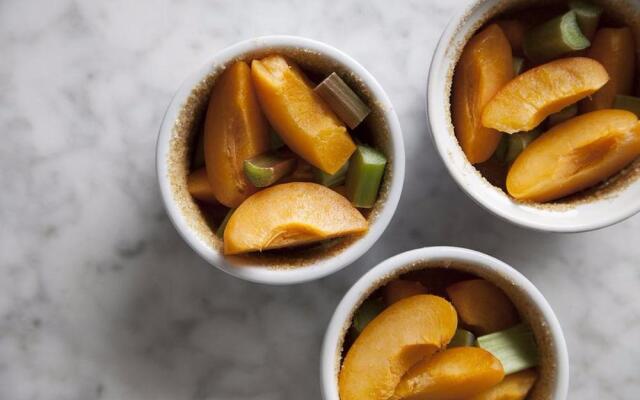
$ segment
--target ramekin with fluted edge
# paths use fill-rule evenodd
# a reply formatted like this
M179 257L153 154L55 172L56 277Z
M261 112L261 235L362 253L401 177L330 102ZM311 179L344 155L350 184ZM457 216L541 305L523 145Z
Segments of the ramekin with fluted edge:
M312 39L290 36L267 36L244 41L220 51L198 70L189 76L180 87L171 102L162 122L158 138L156 154L157 173L162 197L167 213L179 233L192 249L212 265L229 274L250 281L269 284L291 284L318 279L344 268L359 258L376 242L388 225L396 209L401 193L404 179L405 157L402 133L397 115L387 95L375 78L359 63L338 49ZM216 237L213 229L187 191L186 180L196 132L200 131L210 92L218 75L231 63L240 60L249 60L275 53L285 55L299 63L305 71L324 76L336 71L371 107L372 113L365 121L365 128L357 128L357 134L368 136L366 142L374 145L386 155L388 162L378 200L368 215L369 231L364 235L330 241L318 246L239 256L225 256L222 252L222 242Z
M640 204L640 160L638 160L606 185L592 189L556 202L545 204L530 204L517 201L495 186L489 183L468 161L457 141L453 128L450 110L450 96L454 69L464 46L473 34L488 21L504 11L512 8L553 2L541 0L474 0L456 13L444 31L436 48L429 71L426 101L427 116L433 141L439 154L450 174L464 192L476 202L497 216L521 226L537 230L556 232L576 232L594 230L617 223L639 212ZM640 7L635 0L604 0L596 2L606 6L607 10L634 28L637 43L640 43Z
M342 349L345 336L350 326L354 313L360 305L370 294L390 281L407 272L430 268L448 268L472 274L491 282L503 290L515 305L524 321L531 326L538 344L540 357L539 378L528 399L533 400L551 399L556 400L566 400L569 382L569 365L567 347L560 324L553 311L543 296L534 285L515 269L497 259L482 253L466 249L453 247L429 247L405 252L384 261L369 271L353 285L340 302L331 319L324 338L321 356L321 387L324 400L339 400L338 376L343 356Z

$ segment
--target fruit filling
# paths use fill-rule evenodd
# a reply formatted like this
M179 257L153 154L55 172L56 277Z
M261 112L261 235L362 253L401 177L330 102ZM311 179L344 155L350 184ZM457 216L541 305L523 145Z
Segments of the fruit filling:
M348 236L363 235L368 229L368 210L376 205L388 161L384 153L367 142L366 121L371 111L366 102L335 72L315 81L291 59L275 53L262 58L236 62L228 66L217 78L211 92L202 132L196 132L191 171L187 179L187 189L205 215L214 208L212 228L223 242L224 254L231 255L310 245Z
M450 269L434 267L407 273L377 289L355 310L343 347L343 360L338 377L340 400L451 400L484 399L525 400L538 379L538 349L534 333L521 318L516 308L507 295L497 286L486 280Z
M466 157L489 181L520 201L540 203L552 202L606 183L640 157L640 93L635 90L640 82L636 73L637 35L632 28L617 20L603 8L586 0L572 0L558 5L506 12L480 28L464 47L453 76L451 111L455 134Z

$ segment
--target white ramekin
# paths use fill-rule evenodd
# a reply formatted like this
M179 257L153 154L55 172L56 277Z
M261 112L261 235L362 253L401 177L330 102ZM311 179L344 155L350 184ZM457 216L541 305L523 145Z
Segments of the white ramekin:
M510 5L535 3L529 0L476 0L471 2L456 13L443 32L432 59L428 80L426 100L426 111L432 137L436 148L448 171L463 191L479 204L497 216L521 226L542 231L563 232L577 232L597 229L617 223L635 214L640 211L640 178L620 190L596 200L555 207L546 207L538 205L528 205L516 201L497 188L488 183L467 160L460 147L453 131L449 109L450 101L449 97L454 67L466 42L480 26ZM600 3L610 3L612 7L634 9L640 11L636 0L608 0ZM622 17L631 18L628 13ZM629 23L638 24L637 20Z
M500 260L479 252L455 247L431 247L409 251L390 258L370 270L351 287L337 307L328 326L322 347L320 373L323 400L339 400L338 387L338 373L342 357L341 350L345 334L351 323L353 313L372 292L403 273L430 267L446 267L470 273L491 281L505 291L535 332L538 343L542 343L541 354L545 360L543 364L549 366L549 371L540 370L545 381L535 393L535 398L566 400L569 381L569 365L567 347L561 327L553 311L543 296L531 282L517 271Z
M231 275L250 281L269 284L293 284L317 279L333 273L352 263L364 254L380 237L388 225L396 209L401 193L404 179L405 157L402 133L396 112L384 90L372 75L361 65L351 57L337 49L326 44L306 38L291 36L266 36L240 42L217 53L204 65L184 81L173 98L162 121L157 144L156 155L157 173L162 197L167 213L179 233L192 249L212 265ZM181 111L195 87L214 71L219 70L232 61L253 55L287 50L308 52L317 55L353 75L365 88L381 112L388 135L387 139L391 177L386 189L386 199L370 223L369 231L342 250L308 265L295 268L276 268L253 262L247 262L237 257L227 258L194 230L176 202L169 177L169 168L171 144L174 134L174 127Z

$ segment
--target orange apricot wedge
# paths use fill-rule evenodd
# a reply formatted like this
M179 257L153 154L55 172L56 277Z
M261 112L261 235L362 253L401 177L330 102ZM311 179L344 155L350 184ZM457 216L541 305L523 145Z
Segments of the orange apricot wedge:
M617 173L640 155L640 125L635 114L624 110L599 110L573 118L554 127L528 146L516 159L507 175L506 186L510 195L519 200L542 202L555 200L593 186Z
M230 218L224 231L224 253L228 255L279 248L296 246L348 235L364 233L368 228L368 222L357 209L353 207L347 199L330 189L318 184L306 182L277 184L252 195L238 207Z
M507 133L513 133L533 130L549 116L582 99L593 94L608 82L609 76L602 64L590 58L575 57L556 60L529 70L515 78L502 88L487 104L482 113L482 123L485 127L495 129Z
M463 399L484 392L502 381L504 377L504 371L501 362L486 350L476 347L459 347L445 350L416 364L403 376L394 393L393 400L454 400Z
M503 31L509 42L511 46L513 54L523 54L523 45L525 36L528 26L522 20L516 19L504 19L496 22Z
M508 375L498 384L484 392L467 398L467 400L525 400L538 378L538 374L535 369L529 369L520 372Z
M401 300L385 309L365 327L346 354L339 376L339 394L341 400L388 400L393 394L402 377L411 367L424 358L432 356L435 352L445 347L454 335L457 325L457 315L451 304L441 297L430 295L418 295Z
M269 138L267 122L262 113L253 86L250 69L247 63L239 61L228 67L216 81L211 94L205 119L204 136L205 163L210 184L219 202L228 207L236 207L257 189L248 181L243 171L243 161L268 151L269 147Z
M489 159L496 149L501 139L501 132L482 126L481 117L484 107L499 90L514 77L513 60L510 44L500 27L494 23L472 37L465 47L456 68L453 80L452 103L452 116L455 133L462 149L470 163L474 164L481 163Z
M267 118L287 146L297 154L311 164L329 174L334 174L345 164L356 148L344 125L324 101L313 90L312 84L296 64L290 60L278 55L272 55L259 60L253 60L251 69L259 100Z
M612 108L616 95L631 95L633 89L635 70L635 46L633 33L629 27L616 29L608 28L598 30L592 44L587 53L587 57L594 59L601 63L607 71L610 77L610 81L590 97L583 100L580 105L580 112L585 113L602 109Z
M502 290L493 284L483 279L474 279L459 282L447 287L446 291L463 323L478 335L483 335L506 329L516 325L519 321L519 316L517 310L510 300Z
M204 167L190 173L187 179L187 188L192 197L200 201L212 204L218 204L215 194L210 184L206 170Z
M382 289L382 295L384 300L387 305L393 304L405 298L421 294L426 294L427 290L420 282L400 279L396 279L386 284Z

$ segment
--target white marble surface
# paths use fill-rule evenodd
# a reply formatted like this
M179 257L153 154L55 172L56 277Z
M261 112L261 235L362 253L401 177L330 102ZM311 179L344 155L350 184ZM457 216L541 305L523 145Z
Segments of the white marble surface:
M555 235L530 232L497 220L467 199L449 178L430 144L423 109L423 92L428 62L440 33L455 7L465 0L369 1L314 2L290 0L254 1L143 1L1 0L0 11L0 400L53 399L214 399L237 400L319 399L318 355L325 326L342 294L363 272L385 258L402 251L426 245L459 245L487 252L515 265L539 287L556 311L565 329L571 356L571 399L632 399L640 396L640 251L640 216L599 232L573 235ZM347 270L315 283L285 288L264 287L236 280L206 265L180 240L161 207L154 171L154 144L162 114L179 82L215 51L242 39L270 33L298 34L325 41L353 55L378 78L398 109L407 144L407 180L399 211L385 235L369 254Z

